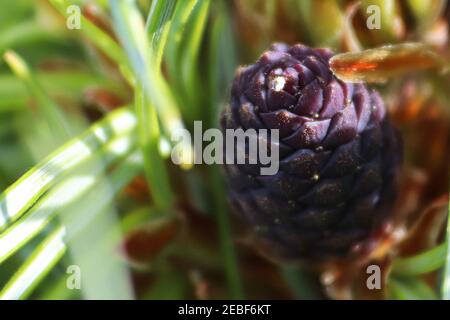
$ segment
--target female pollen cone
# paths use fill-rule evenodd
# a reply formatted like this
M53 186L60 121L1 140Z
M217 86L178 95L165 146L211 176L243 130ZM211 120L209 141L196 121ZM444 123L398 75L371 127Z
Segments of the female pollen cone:
M369 89L363 84L346 83L336 78L330 70L328 62L333 53L327 49L313 49L300 44L290 46L283 44L274 44L255 64L238 70L232 88L230 105L223 112L221 118L222 129L278 129L279 141L268 138L269 149L279 150L279 171L273 175L261 175L260 164L225 164L225 170L229 185L229 195L235 212L251 227L260 243L271 249L270 255L296 261L321 261L346 257L371 238L393 217L390 210L395 194L402 154L400 137L389 121L382 98L377 91ZM251 147L240 148L249 159Z

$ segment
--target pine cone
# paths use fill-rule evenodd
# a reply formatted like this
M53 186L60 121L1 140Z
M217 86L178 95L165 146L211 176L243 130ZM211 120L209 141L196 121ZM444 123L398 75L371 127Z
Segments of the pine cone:
M346 256L360 244L369 239L386 222L391 218L389 209L394 197L402 153L399 135L389 122L382 99L376 91L367 89L364 84L345 83L336 78L329 69L328 61L333 54L329 49L314 49L298 44L291 47L283 44L274 44L255 64L238 70L232 88L230 106L226 108L221 117L221 129L279 129L280 171L275 175L262 176L258 165L240 164L225 164L226 173L230 186L230 199L237 214L252 227L258 238L271 245L276 256L298 260L321 260ZM249 156L247 146L244 152Z

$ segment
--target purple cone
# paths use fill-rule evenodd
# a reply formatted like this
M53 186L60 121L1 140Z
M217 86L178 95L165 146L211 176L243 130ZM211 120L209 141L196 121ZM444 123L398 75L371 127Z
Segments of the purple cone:
M258 238L273 246L276 255L291 259L321 260L346 256L356 245L370 238L378 228L391 218L390 207L393 201L402 153L401 143L398 133L389 122L381 96L374 90L369 89L363 84L346 83L336 78L329 69L328 61L333 54L329 49L313 49L300 44L290 46L275 43L255 64L238 70L232 88L230 105L223 113L221 119L222 129L279 129L279 170L276 175L260 175L259 165L239 164L229 164L225 166L230 189L229 194L234 210L254 231Z

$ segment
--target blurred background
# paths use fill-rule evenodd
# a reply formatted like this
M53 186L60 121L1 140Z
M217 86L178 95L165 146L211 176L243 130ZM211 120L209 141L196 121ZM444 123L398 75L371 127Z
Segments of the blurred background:
M402 132L405 149L404 172L395 214L401 218L402 237L390 235L374 259L383 266L383 291L375 293L359 288L365 285L365 265L329 266L323 270L266 260L251 246L247 232L230 213L220 167L184 164L176 167L170 159L170 134L181 128L193 129L193 120L202 120L204 129L217 126L219 113L228 100L231 81L238 65L253 63L272 42L302 43L315 47L330 47L336 52L358 51L390 44L417 42L449 62L450 5L444 0L148 0L35 0L16 0L0 2L0 299L307 299L352 298L433 299L450 298L450 267L446 267L450 148L450 76L442 70L413 71L422 51L403 63L410 71L375 85L383 95L394 123ZM368 8L375 4L380 11L380 28L369 30L366 21L373 15ZM341 276L346 270L353 270L353 277Z

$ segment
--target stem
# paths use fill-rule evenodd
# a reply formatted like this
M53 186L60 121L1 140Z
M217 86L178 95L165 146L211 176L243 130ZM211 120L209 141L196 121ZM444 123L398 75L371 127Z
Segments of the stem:
M159 148L160 134L157 116L155 108L146 100L141 88L136 88L136 111L138 118L138 128L141 148L144 161L145 174L150 187L153 199L157 208L165 212L169 212L172 206L173 201L175 197L171 188L169 178L165 164L160 154Z
M225 191L222 184L219 168L214 165L210 167L210 173L214 205L214 212L216 212L216 216L219 229L219 234L220 246L223 259L226 276L229 285L230 297L233 299L243 299L244 297L243 288L239 271L235 252L231 235L231 228L228 213L226 209L227 207L223 197Z

